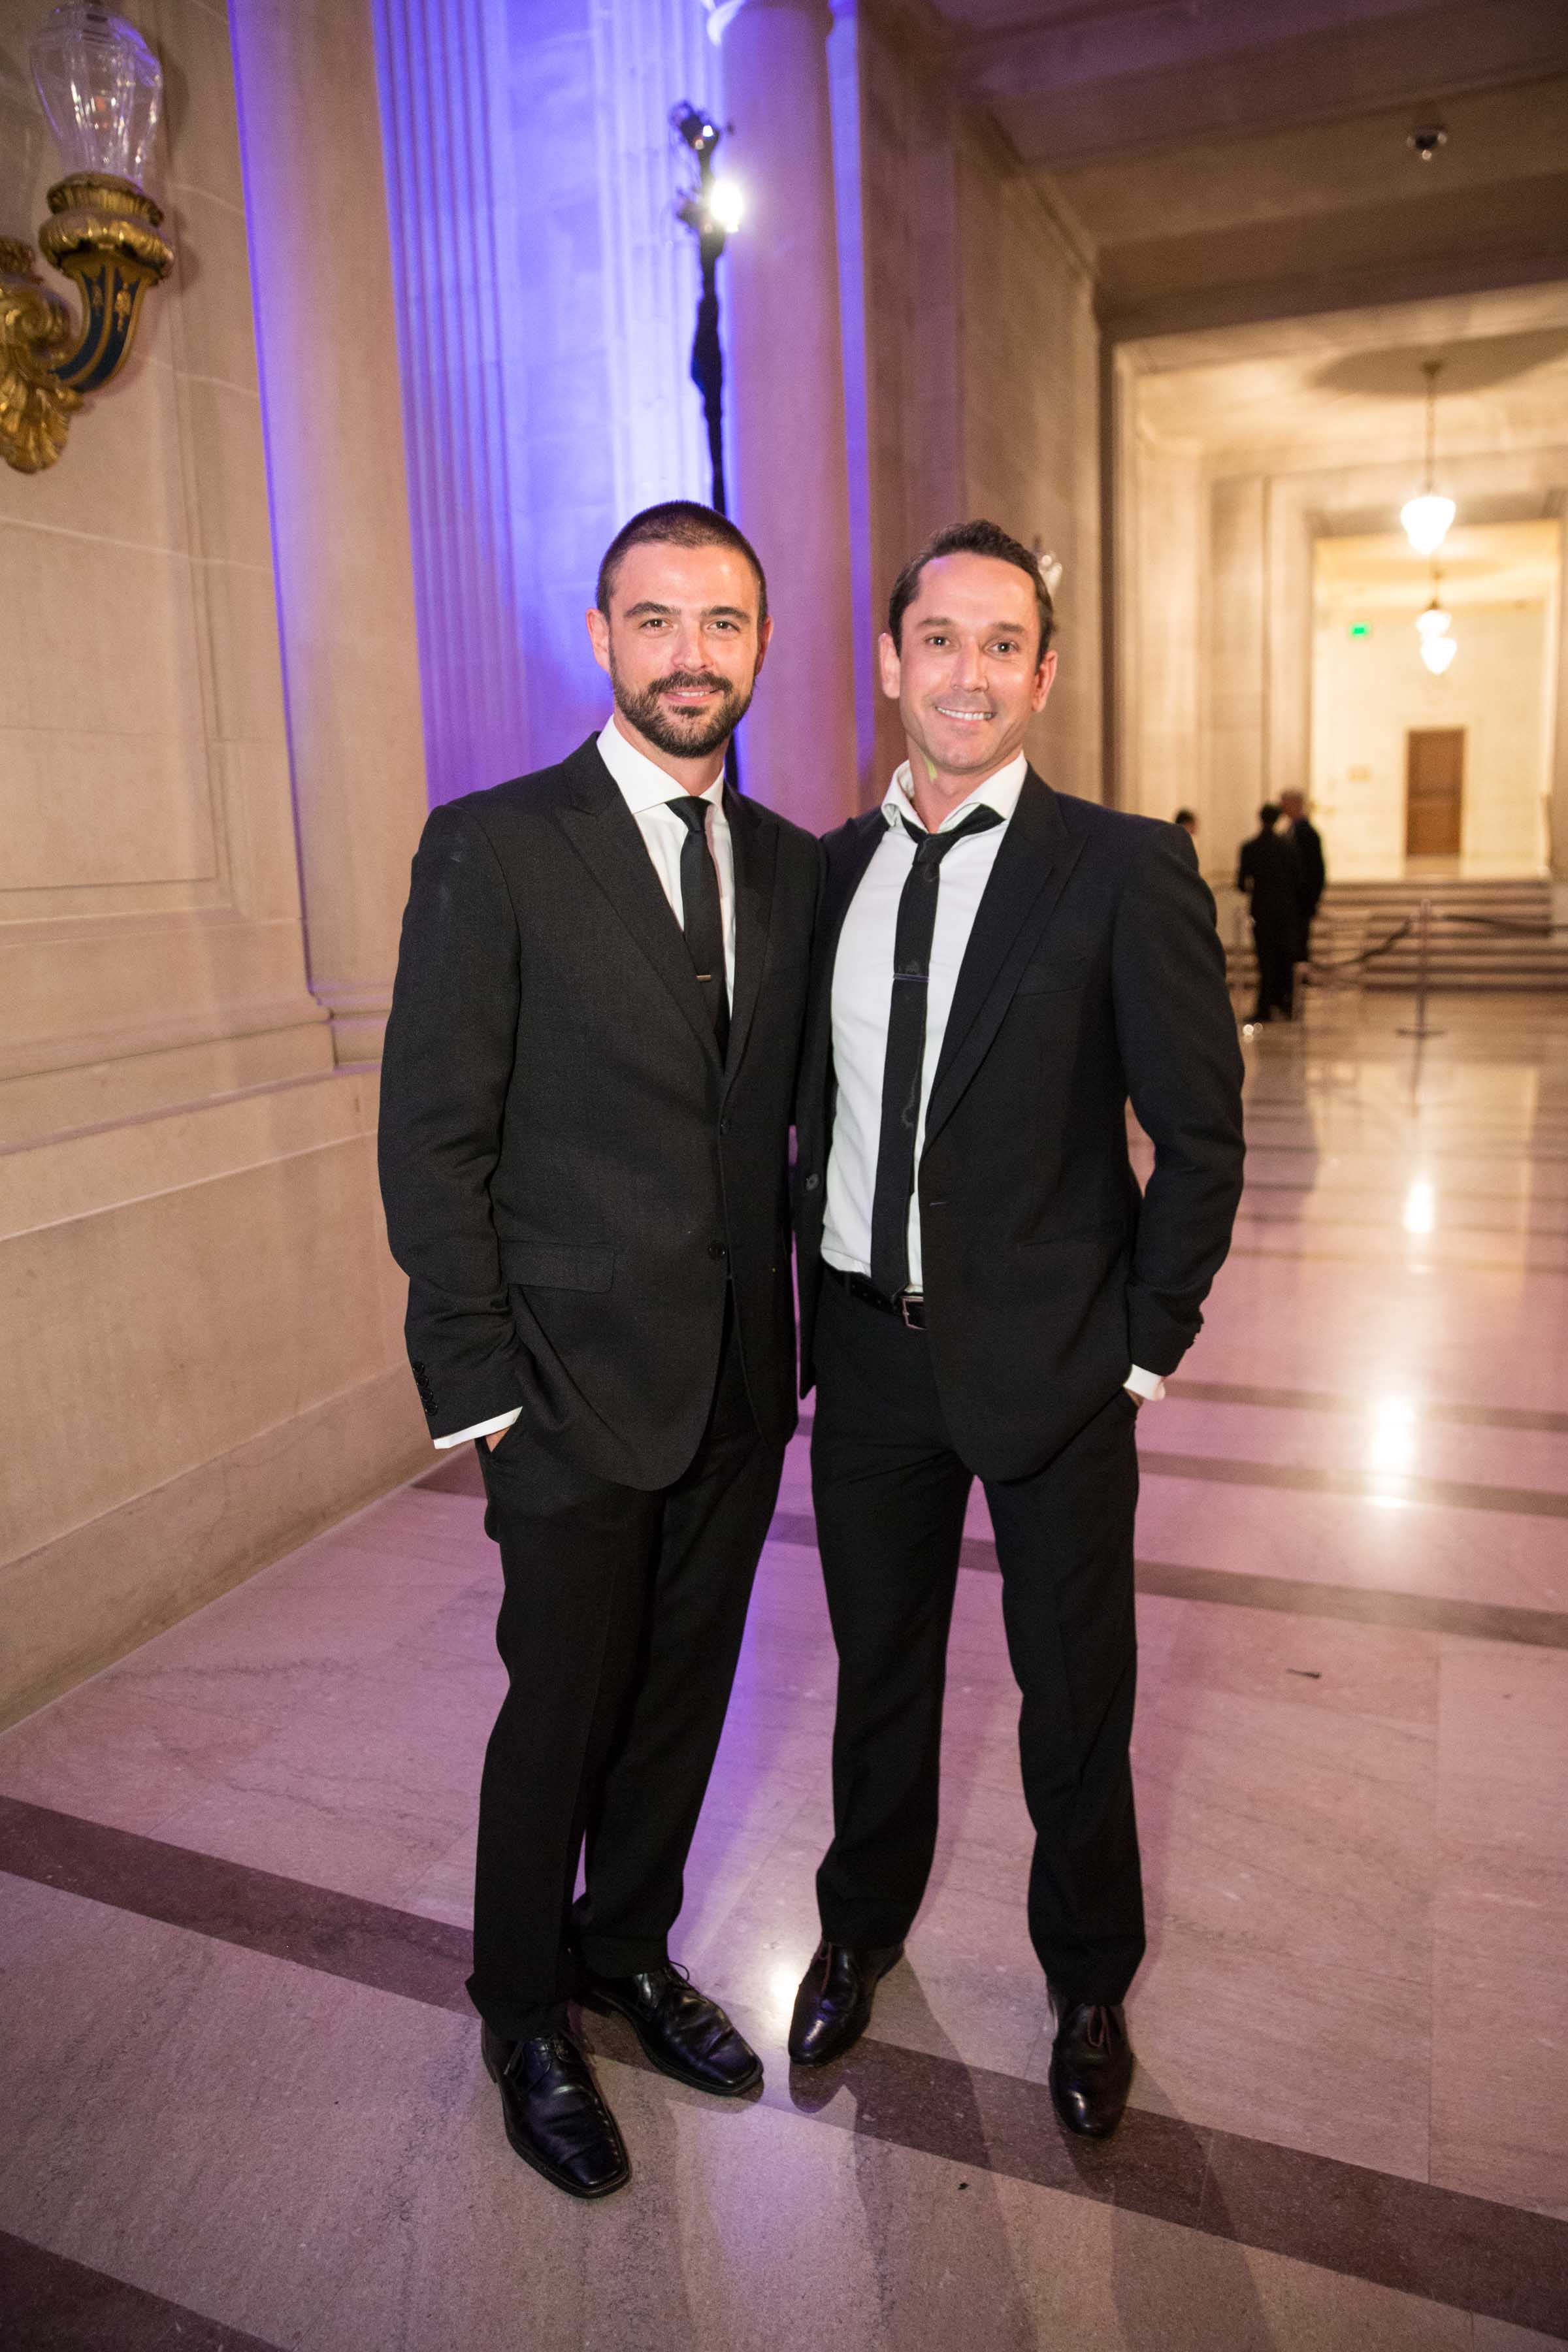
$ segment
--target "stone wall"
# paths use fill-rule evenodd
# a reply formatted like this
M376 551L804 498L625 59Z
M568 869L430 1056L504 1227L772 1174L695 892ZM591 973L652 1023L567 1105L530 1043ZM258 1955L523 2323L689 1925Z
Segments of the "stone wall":
M294 809L230 29L222 7L161 0L136 12L166 66L169 120L152 180L179 254L174 278L146 300L137 352L122 379L85 404L58 465L34 478L0 467L0 616L10 689L0 719L0 1289L6 1339L0 1352L0 1722L28 1710L428 1459L400 1343L401 1286L384 1247L374 1173L374 1070L338 1065L330 1004L314 995ZM414 807L395 797L410 755L372 698L363 724L390 730L378 762L374 734L352 748L379 788L374 856L358 874L364 934L386 955L424 794L416 751ZM340 614L327 657L416 659L390 604ZM21 75L37 6L0 0L0 56ZM334 27L373 75L367 12L341 0ZM389 339L354 354L374 408L377 372L395 369ZM50 146L40 158L24 234L45 215L44 188L59 173ZM402 499L401 451L377 468L380 508ZM307 67L314 12L292 12L289 35ZM329 283L316 287L324 336L335 323ZM324 272L332 251L330 221L313 224ZM322 529L347 529L322 483ZM342 789L332 761L317 758L318 786Z
M867 603L857 626L874 638L892 581L910 551L942 525L984 513L1060 563L1058 685L1028 744L1034 761L1063 789L1095 799L1101 795L1099 349L1090 272L997 134L954 106L937 56L906 16L862 5L858 19L865 432L869 554ZM904 751L895 708L876 698L869 731L874 748L866 795L879 792ZM863 665L861 695L871 693L869 666Z

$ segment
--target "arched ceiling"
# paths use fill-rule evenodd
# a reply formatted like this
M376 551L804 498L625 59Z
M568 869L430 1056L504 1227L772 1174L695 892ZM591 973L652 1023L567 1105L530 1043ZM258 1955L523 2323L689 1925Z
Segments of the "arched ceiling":
M1094 266L1101 319L1116 338L1568 276L1568 6L1556 0L937 0L934 37L956 85L991 114ZM1426 163L1405 142L1426 122L1444 124L1447 143Z

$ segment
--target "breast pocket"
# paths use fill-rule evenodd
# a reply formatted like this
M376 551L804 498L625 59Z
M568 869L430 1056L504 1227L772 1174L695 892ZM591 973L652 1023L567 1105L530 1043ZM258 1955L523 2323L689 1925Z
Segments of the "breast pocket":
M1058 992L1083 988L1089 976L1089 959L1083 956L1067 958L1040 959L1026 966L1015 992L1016 997Z

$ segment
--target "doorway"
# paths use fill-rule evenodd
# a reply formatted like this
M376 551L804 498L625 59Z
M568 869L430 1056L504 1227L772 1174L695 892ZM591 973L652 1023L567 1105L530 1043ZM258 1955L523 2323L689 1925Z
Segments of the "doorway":
M1406 858L1458 857L1460 850L1466 730L1459 728L1406 730Z

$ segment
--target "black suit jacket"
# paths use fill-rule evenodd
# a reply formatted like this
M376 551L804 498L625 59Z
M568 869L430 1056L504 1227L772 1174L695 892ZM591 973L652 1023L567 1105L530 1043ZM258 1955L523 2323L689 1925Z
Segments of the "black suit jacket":
M1310 922L1314 915L1326 886L1326 866L1320 832L1306 816L1293 820L1288 844L1296 858L1298 869L1297 888L1298 905L1302 915Z
M982 1477L1010 1480L1037 1471L1114 1394L1132 1362L1163 1375L1175 1367L1201 1325L1200 1307L1226 1253L1242 1181L1241 1061L1211 898L1184 830L1055 793L1031 770L998 853L967 946L932 1087L918 1182L927 1321L939 1393L954 1445ZM879 811L831 834L802 1079L796 1179L805 1381L809 1386L832 1114L831 983L843 917L885 828ZM1128 1098L1155 1147L1155 1171L1142 1197L1128 1157Z
M432 1435L446 1435L520 1405L531 1431L567 1459L616 1482L652 1490L678 1479L696 1451L714 1390L728 1278L731 1279L747 1385L763 1434L782 1445L796 1417L787 1202L787 1145L822 858L816 841L753 801L725 795L736 877L736 965L729 1055L721 1066L688 950L634 819L592 740L560 765L436 808L416 852L383 1066L380 1164L391 1249L411 1281L405 1333Z
M1237 887L1247 893L1251 919L1265 929L1293 935L1299 914L1300 865L1288 839L1271 830L1259 832L1243 844L1238 857Z

